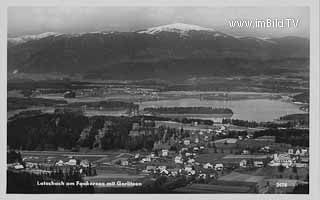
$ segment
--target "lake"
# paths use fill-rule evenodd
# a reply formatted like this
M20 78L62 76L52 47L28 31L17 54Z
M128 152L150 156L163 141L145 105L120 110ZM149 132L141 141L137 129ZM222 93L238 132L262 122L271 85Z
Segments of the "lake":
M298 108L299 106L279 99L275 100L269 99L248 99L227 101L223 100L203 100L192 98L183 98L181 99L168 100L150 101L146 101L139 103L140 109L148 107L196 107L200 106L215 107L226 107L232 109L234 113L232 118L253 121L272 121L282 116L289 114L302 113L306 113ZM222 119L218 117L211 118L207 118L215 121L219 121Z

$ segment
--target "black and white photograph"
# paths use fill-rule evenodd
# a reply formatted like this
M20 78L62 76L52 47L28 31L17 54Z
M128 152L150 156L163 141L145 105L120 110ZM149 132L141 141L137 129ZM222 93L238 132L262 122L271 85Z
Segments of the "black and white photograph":
M309 194L310 162L310 128L312 107L310 103L310 45L310 6L257 7L247 6L105 6L9 6L7 10L6 57L7 61L6 122L6 160L6 194L224 194Z

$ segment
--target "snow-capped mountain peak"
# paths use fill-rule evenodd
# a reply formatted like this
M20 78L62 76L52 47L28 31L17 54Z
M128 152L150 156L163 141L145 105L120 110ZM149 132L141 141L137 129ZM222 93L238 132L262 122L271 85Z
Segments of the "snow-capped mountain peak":
M154 34L162 32L176 32L182 34L186 34L190 31L214 31L213 29L209 28L205 28L200 26L187 24L181 23L175 23L173 24L165 25L149 28L145 30L140 31L137 33Z
M46 32L44 33L32 35L25 35L20 37L8 38L8 41L12 42L10 43L18 44L26 42L32 40L37 40L51 36L56 36L61 35L60 33L52 32Z

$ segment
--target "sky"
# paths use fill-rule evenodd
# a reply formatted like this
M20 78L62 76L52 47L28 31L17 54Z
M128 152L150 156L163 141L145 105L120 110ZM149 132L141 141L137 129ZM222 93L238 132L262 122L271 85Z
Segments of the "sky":
M161 25L176 23L181 23L192 24L209 28L236 36L282 37L285 36L292 36L309 37L309 9L305 7L211 7L8 7L8 37L15 37L24 35L44 33L45 32L72 33L77 33L101 31L134 31ZM281 28L231 28L229 24L230 20L265 20L269 19L274 20L289 19L299 20L297 27L294 26Z

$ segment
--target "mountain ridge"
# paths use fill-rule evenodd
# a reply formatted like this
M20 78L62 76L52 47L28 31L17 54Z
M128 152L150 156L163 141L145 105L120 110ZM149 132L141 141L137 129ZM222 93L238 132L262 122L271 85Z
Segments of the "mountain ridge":
M262 67L264 61L269 62L274 65L283 65L283 61L273 64L274 60L284 60L307 59L309 55L309 40L297 37L289 37L265 39L250 37L237 38L214 30L191 25L176 24L169 26L160 26L133 32L120 32L108 31L74 34L59 34L28 41L17 45L8 46L8 72L44 73L53 72L107 75L103 77L129 79L135 74L135 78L160 78L170 76L174 73L180 73L184 77L195 73L200 76L204 74L221 75L237 72L236 74L253 74L268 73L267 66ZM269 66L274 69L277 66Z

